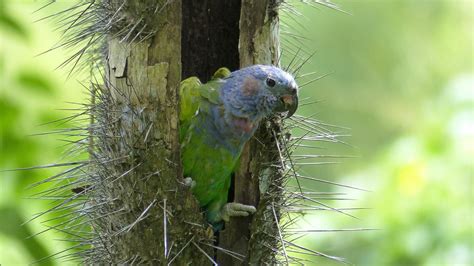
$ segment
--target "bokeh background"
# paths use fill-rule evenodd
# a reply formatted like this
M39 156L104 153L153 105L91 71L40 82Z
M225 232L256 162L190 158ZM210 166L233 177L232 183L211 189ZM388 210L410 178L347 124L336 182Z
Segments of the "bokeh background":
M303 71L330 75L304 88L301 97L311 97L319 103L300 108L300 114L314 115L322 121L350 128L351 136L343 139L352 145L330 145L325 147L328 154L354 156L348 159L338 158L336 164L309 166L303 170L313 176L370 190L366 192L314 183L309 184L315 189L344 193L345 200L330 202L335 207L365 207L351 212L358 220L331 211L304 216L298 224L303 228L330 229L377 228L377 231L308 233L299 241L315 250L343 257L357 265L473 265L474 213L473 198L474 116L473 25L474 2L470 0L399 0L336 1L349 15L323 7L310 8L295 4L301 15L297 22L283 18L291 33L282 36L284 46L302 46L307 54L317 51ZM37 20L69 5L74 1L59 1L45 10L34 12L48 1L0 0L0 127L1 133L0 166L2 170L61 162L66 142L56 135L34 135L75 125L68 123L47 123L71 115L76 107L69 102L87 102L87 96L80 83L87 75L80 74L67 78L68 68L55 69L67 58L68 52L60 49L38 56L42 52L54 46L60 38L53 21ZM29 185L55 173L55 168L30 171L0 171L0 265L27 264L70 247L61 233L50 231L38 237L27 237L48 228L37 220L20 226L36 214L52 206L52 201L28 199L46 187L27 189ZM46 258L41 265L61 265L65 263L57 258ZM313 260L315 265L334 265L328 260ZM304 37L295 39L294 34Z

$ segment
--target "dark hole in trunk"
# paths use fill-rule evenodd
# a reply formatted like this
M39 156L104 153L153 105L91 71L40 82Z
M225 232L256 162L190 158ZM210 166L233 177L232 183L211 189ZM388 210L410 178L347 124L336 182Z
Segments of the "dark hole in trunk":
M182 75L183 79L191 76L197 76L203 82L208 81L214 72L221 67L227 67L232 71L239 68L239 53L238 49L239 37L239 24L241 4L241 0L207 0L203 1L187 0L183 0L182 3L182 60Z

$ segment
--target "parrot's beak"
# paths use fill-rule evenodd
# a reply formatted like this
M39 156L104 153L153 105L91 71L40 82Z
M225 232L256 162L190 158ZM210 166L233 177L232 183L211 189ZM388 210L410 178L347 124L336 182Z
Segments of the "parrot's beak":
M275 107L274 112L283 113L283 112L287 112L286 118L288 118L292 116L296 111L298 107L298 89L297 84L293 82L290 86L287 87L282 89L277 97L278 97L279 101Z
M295 95L285 95L281 97L282 102L284 103L285 109L286 110L288 111L286 118L288 118L292 116L296 111L298 106L298 98L297 94L293 94Z
M287 89L287 93L285 93L282 97L281 95L281 100L284 105L284 110L288 112L286 118L288 118L292 116L296 111L298 107L298 87L296 83L294 82L293 81Z

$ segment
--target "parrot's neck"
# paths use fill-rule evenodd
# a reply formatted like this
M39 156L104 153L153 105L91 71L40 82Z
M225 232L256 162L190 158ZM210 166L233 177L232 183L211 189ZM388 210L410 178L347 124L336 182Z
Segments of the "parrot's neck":
M209 138L209 142L222 147L228 150L235 155L239 156L244 144L252 137L259 125L260 119L254 119L242 117L238 117L224 111L224 109L218 106L213 106L210 113L208 114L210 119L204 118L204 121L212 121L205 126L206 134Z
M235 77L227 80L220 91L220 98L227 113L225 117L230 127L235 123L246 126L247 122L255 123L256 122L271 114L278 101L276 97L267 90L261 87L261 82L251 75L242 75L244 76L235 75Z

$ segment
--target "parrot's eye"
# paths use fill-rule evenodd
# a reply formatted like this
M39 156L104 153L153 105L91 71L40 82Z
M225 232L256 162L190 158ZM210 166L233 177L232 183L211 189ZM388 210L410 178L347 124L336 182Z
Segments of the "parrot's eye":
M276 81L270 78L267 78L266 81L267 86L272 87L274 87L276 85Z

